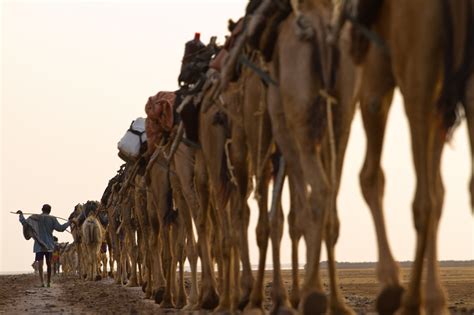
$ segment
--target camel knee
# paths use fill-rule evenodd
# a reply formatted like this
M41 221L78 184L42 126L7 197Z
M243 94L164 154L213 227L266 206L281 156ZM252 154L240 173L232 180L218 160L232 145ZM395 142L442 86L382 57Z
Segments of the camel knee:
M431 211L435 210L434 204L428 194L419 198L418 193L413 204L413 212L414 222L415 228L418 233L426 231L428 225L429 217Z
M339 219L337 215L337 209L335 212L330 214L330 218L327 223L326 234L326 240L331 246L335 246L339 237L340 223Z
M361 188L365 201L370 205L373 201L378 199L383 193L385 182L384 174L382 169L378 165L378 167L369 166L367 161L363 167L360 173L359 178Z

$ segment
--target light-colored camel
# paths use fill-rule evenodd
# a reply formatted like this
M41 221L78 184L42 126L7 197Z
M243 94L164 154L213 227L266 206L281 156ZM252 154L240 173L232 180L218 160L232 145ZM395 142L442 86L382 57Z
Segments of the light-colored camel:
M448 313L446 302L447 298L441 283L437 263L437 234L444 196L444 191L440 170L441 155L445 140L452 126L456 103L450 106L452 98L460 97L464 104L472 147L473 96L472 35L473 1L450 2L446 1L387 1L360 1L356 3L360 21L381 37L389 54L371 42L365 55L360 53L355 60L361 64L362 74L359 94L367 139L367 152L360 178L364 196L372 212L377 234L379 257L377 275L384 288L378 299L377 308L380 313L391 314L399 307L402 290L400 283L398 267L391 254L386 235L382 205L384 178L380 162L386 122L394 87L398 86L403 96L411 133L412 150L417 181L413 210L417 240L415 259L408 289L403 296L401 313L418 314L423 306L428 314ZM457 81L453 74L460 69L469 71L466 82ZM427 277L424 298L421 289L421 280L425 260ZM457 84L458 95L449 95L449 83ZM414 16L413 11L423 8L423 14ZM471 45L470 51L466 45ZM374 7L381 8L374 11Z
M87 267L86 272L87 275L86 280L92 281L96 280L97 272L99 268L98 263L100 259L100 249L102 244L104 240L105 232L101 224L95 215L95 213L91 212L82 225L82 229L83 241L85 247L84 258Z
M86 270L83 257L84 246L83 242L82 231L80 224L83 222L77 222L78 224L71 225L71 233L73 237L75 249L76 249L78 263L77 266L78 270L78 274L81 279L85 277L86 273L85 274ZM76 218L78 221L83 211L83 204L77 204L74 208L74 210L69 217L69 219Z
M66 247L61 250L60 255L60 260L63 274L69 275L73 275L77 273L77 254L75 244L71 243L73 244L68 244Z

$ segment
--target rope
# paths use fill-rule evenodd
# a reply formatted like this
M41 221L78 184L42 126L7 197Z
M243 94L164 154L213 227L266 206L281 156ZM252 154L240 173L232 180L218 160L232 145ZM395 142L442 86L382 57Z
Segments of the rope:
M357 18L349 14L345 14L346 18L368 39L373 42L387 54L391 53L390 52L387 46L382 38L375 32L369 29L358 21Z
M270 75L256 65L244 55L242 54L239 58L239 63L248 67L252 70L268 85L273 85L278 86L278 82L273 79Z
M233 184L237 186L238 185L234 172L233 173L234 168L230 159L230 155L229 146L230 146L232 142L231 139L227 139L225 143L224 150L225 148L226 162L227 166L231 178L230 179Z
M332 188L331 193L332 194L331 199L331 210L334 206L334 199L336 191L337 180L336 167L337 169L336 162L336 149L334 131L332 109L332 105L337 103L336 99L328 94L326 90L320 90L320 95L326 99L327 121L328 134L329 138L330 158L330 175Z

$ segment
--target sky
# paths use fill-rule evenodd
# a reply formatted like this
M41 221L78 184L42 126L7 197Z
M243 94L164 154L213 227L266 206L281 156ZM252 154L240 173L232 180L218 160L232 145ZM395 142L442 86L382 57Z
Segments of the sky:
M43 203L52 204L52 215L67 217L76 203L100 199L108 181L123 162L118 158L116 145L134 118L145 115L144 106L148 97L161 90L175 90L184 44L200 31L205 42L215 34L223 44L229 18L238 19L243 13L247 0L101 1L7 1L1 1L1 82L0 253L0 272L31 270L33 242L24 240L18 218L8 211L40 212ZM386 184L384 201L389 239L395 257L399 260L413 260L415 241L411 205L415 184L408 129L400 95L396 93L390 115L383 156ZM442 166L446 195L439 237L439 260L466 260L474 258L474 231L467 187L471 171L471 162L466 127L463 123L445 150ZM365 153L365 137L358 112L352 127L338 202L341 230L335 258L340 261L377 261L377 253L374 230L369 210L362 197L358 177ZM249 235L252 265L258 263L258 253L255 238L255 228L258 212L255 201L250 198L251 220ZM290 242L286 226L281 256L283 265L291 262ZM71 236L66 232L57 235L61 241L71 241ZM287 189L283 200L288 200Z

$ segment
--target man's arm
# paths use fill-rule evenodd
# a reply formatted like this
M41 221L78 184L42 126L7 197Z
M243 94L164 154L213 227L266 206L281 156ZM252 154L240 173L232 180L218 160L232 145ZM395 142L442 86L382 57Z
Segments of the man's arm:
M54 225L53 226L54 230L61 232L65 231L68 226L69 228L70 223L69 221L61 225L56 218L53 218Z
M26 224L26 220L21 210L19 210L15 213L19 214L19 220L23 226L24 225Z

